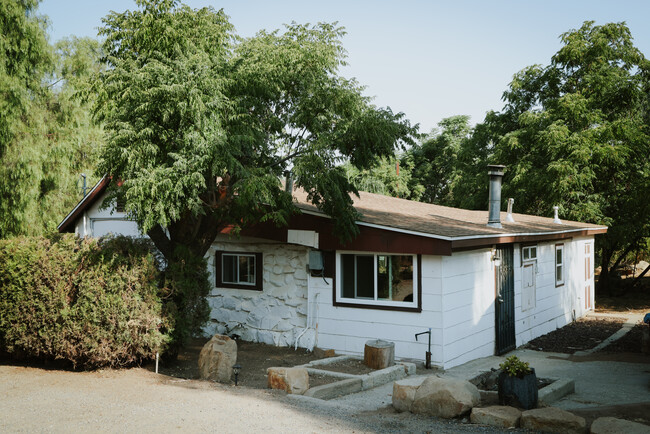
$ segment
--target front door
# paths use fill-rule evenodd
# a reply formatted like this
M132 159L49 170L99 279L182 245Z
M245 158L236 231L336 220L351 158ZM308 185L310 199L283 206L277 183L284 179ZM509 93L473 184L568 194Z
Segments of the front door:
M503 354L515 348L515 330L514 307L514 287L513 244L508 245L504 245L496 247L495 265L496 297L495 301L496 323L495 327L496 331L496 347L495 351L497 355Z
M589 310L593 308L592 303L592 278L593 268L591 260L592 247L592 243L586 243L585 246L585 309Z

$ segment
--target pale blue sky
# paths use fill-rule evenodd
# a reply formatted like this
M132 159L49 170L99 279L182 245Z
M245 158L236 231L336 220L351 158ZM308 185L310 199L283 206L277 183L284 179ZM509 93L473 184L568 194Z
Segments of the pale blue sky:
M375 97L375 104L403 112L412 122L420 124L422 132L427 132L443 118L459 114L471 115L472 123L483 121L486 111L502 109L501 95L516 72L531 64L548 64L552 55L560 48L559 34L580 26L586 20L595 20L597 24L625 21L631 30L636 45L646 56L650 56L650 1L563 0L527 1L523 0L477 1L418 1L414 0L388 1L304 1L186 0L186 4L195 7L212 6L217 9L223 8L241 36L251 36L261 29L273 30L293 21L307 23L338 21L348 32L343 41L350 65L341 72L345 77L356 77L360 83L367 86L366 94ZM121 11L135 8L135 2L130 0L43 0L38 12L49 16L51 42L70 35L83 36L96 36L101 20L110 10Z

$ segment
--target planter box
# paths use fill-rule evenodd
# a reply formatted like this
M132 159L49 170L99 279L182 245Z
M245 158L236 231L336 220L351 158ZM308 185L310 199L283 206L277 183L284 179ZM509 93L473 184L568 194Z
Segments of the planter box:
M527 410L536 408L538 403L538 390L537 377L533 368L531 373L521 378L517 377L510 377L506 372L501 372L498 378L498 392L499 404L504 405L513 406Z

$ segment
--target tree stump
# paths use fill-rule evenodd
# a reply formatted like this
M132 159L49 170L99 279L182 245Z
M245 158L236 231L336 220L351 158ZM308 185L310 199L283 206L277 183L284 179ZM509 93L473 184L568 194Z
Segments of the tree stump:
M366 342L364 350L364 364L372 369L383 369L393 365L394 363L394 342L392 342L381 340L371 340Z

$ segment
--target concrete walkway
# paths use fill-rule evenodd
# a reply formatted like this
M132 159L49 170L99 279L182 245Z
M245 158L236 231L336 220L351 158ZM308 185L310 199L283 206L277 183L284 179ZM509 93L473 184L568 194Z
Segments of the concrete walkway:
M419 365L416 377L408 377L418 382L418 376L435 374L457 378L469 379L498 366L509 356L514 354L534 367L539 378L548 378L574 379L576 392L552 404L566 410L590 407L650 402L650 355L645 358L640 358L641 363L592 360L594 356L583 361L578 357L572 357L567 354L542 352L526 349L518 349L502 356L491 356L472 361L446 371L438 370L424 370ZM370 411L391 405L392 401L392 382L383 386L366 391L345 396L329 401L333 405L354 406L361 411ZM589 314L596 316L621 316L627 319L621 330L607 340L608 344L621 337L643 318L642 314ZM590 354L596 350L591 350L586 354Z

